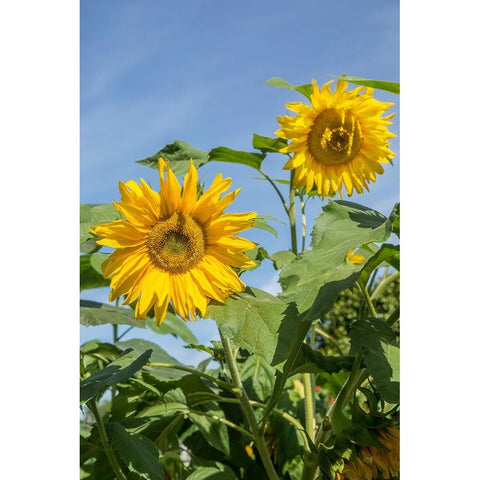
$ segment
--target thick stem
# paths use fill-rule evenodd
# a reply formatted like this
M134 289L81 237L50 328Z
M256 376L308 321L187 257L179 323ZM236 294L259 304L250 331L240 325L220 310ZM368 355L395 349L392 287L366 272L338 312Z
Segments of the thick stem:
M305 428L307 433L312 440L314 437L315 422L314 419L314 411L312 390L312 386L311 377L309 373L302 374L305 393L304 403L305 409Z
M230 344L228 340L219 329L221 339L224 351L225 358L230 371L234 387L234 392L239 400L252 432L255 438L255 444L259 453L266 472L270 480L280 480L274 468L263 437L260 431L255 415L255 413L244 388Z
M360 384L364 381L368 374L364 368L360 368L365 353L361 350L356 356L352 369L348 378L342 387L335 400L327 412L325 416L331 424L334 433L338 434L346 427L349 421L343 414L343 410L352 396L354 395L356 390ZM323 439L321 434L317 434L316 445L318 445Z
M112 449L111 445L109 444L107 436L103 422L100 415L94 398L87 403L87 405L92 412L95 418L100 437L110 464L115 474L119 480L127 480L127 478L122 471L117 461Z

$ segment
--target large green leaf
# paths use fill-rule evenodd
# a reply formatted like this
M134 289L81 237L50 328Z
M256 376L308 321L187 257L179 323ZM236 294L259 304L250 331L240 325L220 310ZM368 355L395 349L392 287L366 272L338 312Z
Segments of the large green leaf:
M253 147L259 150L263 153L272 152L277 152L281 149L287 146L287 140L277 137L271 138L273 137L267 137L259 135L254 133L252 143Z
M330 201L323 207L323 211L316 220L312 233L312 239L311 246L326 249L338 244L338 250L348 250L366 243L373 242L382 242L389 238L392 228L391 221L380 213L368 207L353 202L340 200L334 201Z
M126 351L119 357L102 370L96 372L89 377L80 382L80 399L83 404L92 398L104 388L114 384L124 382L137 373L147 362L152 354L152 350L148 350L140 355L133 351Z
M229 148L220 146L213 149L209 152L209 160L212 161L235 163L241 164L249 166L258 170L260 167L262 162L265 157L265 154L254 153L248 152L243 151L233 150Z
M389 325L382 319L370 317L354 323L350 332L351 342L351 353L357 353L363 348L367 349L364 360L367 369L374 379L378 392L385 401L391 403L399 403L399 383L400 379L399 370L399 348L396 341L396 335Z
M397 94L400 94L400 84L397 82L383 81L368 79L363 78L354 76L349 76L341 75L343 76L331 75L336 78L344 80L350 83L362 86L364 86L386 91Z
M80 251L83 253L92 253L101 247L96 244L94 235L90 231L90 227L103 223L107 223L121 218L120 214L112 204L80 204Z
M135 162L158 170L158 160L160 157L167 161L169 161L171 170L178 176L184 175L188 171L190 164L190 159L192 159L194 166L198 168L208 162L208 153L194 148L185 141L174 140L174 142L165 146L152 156L137 161Z
M146 437L129 433L119 423L110 423L109 430L113 445L119 456L131 472L135 472L142 478L150 480L164 480L164 475L163 467L159 461L159 452L157 447L153 441Z
M249 288L244 292L233 295L226 300L224 304L213 302L207 307L207 315L217 322L226 336L237 346L245 349L252 353L261 355L274 366L284 361L291 345L291 333L297 322L296 308L287 304L266 292L253 288Z
M286 302L297 302L298 310L304 319L311 320L321 317L329 310L333 302L340 292L353 285L360 275L362 264L353 264L345 260L347 252L369 242L382 242L387 240L391 232L391 221L374 210L351 202L339 201L329 201L317 219L312 234L311 250L305 252L284 267L279 277L283 292L279 297Z

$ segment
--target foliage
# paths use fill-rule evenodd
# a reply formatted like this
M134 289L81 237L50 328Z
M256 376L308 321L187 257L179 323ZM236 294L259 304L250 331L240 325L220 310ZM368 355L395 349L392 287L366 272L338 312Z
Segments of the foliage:
M273 244L258 246L247 253L257 266L269 261L278 272L281 291L277 296L251 286L221 302L210 300L206 316L216 321L222 341L201 345L186 324L170 307L161 326L156 325L152 310L145 320L134 320L134 308L85 300L80 301L80 320L83 326L113 325L112 343L90 341L80 347L80 399L82 408L80 450L81 478L90 480L137 479L159 480L322 479L344 478L344 465L360 458L363 447L384 448L378 438L387 427L398 427L399 405L399 333L400 205L394 205L388 217L368 207L348 201L328 199L320 207L308 240L304 229L301 249L295 243L298 221L295 200L305 201L305 192L294 188L290 179L270 179L260 167L288 144L284 139L253 134L252 146L258 152L244 152L220 146L205 153L178 139L137 163L157 169L159 155L169 161L176 175L185 175L191 158L197 168L209 162L232 162L252 168L273 186L286 211L292 234L292 249L275 251ZM80 289L86 291L110 285L103 276L101 265L110 252L100 251L90 227L122 218L111 204L81 205L80 226ZM186 347L206 352L210 357L196 367L180 363L156 343L137 338L121 342L126 331L149 328L159 335L173 335L183 341ZM350 82L398 93L398 84L343 76ZM313 85L294 86L277 77L266 83L298 92L309 98ZM263 215L256 219L255 227L271 233L271 243L277 240L278 232L270 223L275 218ZM362 260L353 262L347 254L355 250ZM289 196L283 196L280 188L288 188Z

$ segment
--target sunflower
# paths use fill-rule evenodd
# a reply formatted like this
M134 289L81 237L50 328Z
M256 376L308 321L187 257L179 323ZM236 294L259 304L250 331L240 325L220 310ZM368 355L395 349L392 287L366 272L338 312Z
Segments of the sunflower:
M305 187L308 194L315 186L322 198L338 192L341 199L343 185L350 197L354 189L359 193L363 193L364 188L368 191L368 181L376 182L376 174L382 174L384 170L381 164L389 161L395 155L388 147L388 139L396 136L387 129L393 114L382 118L382 113L395 104L381 102L373 98L373 88L360 87L346 92L347 82L343 80L338 80L334 94L330 89L331 80L318 89L316 81L312 80L313 92L311 96L311 106L297 102L285 104L287 108L298 114L294 117L289 116L277 117L281 128L274 133L278 136L291 141L281 152L294 154L285 165L283 169L294 170L293 184L295 188Z
M378 440L386 448L366 447L361 448L360 453L356 458L356 462L350 461L345 464L342 480L377 480L380 471L382 479L392 479L398 477L400 470L400 457L399 453L400 445L399 436L400 434L398 429L391 427L387 427L387 429L379 432Z
M223 213L224 209L233 202L240 188L219 198L231 185L231 178L223 179L221 173L216 176L211 186L201 196L197 195L198 173L192 162L184 179L183 190L167 162L159 158L160 192L155 192L142 178L140 184L134 181L119 184L121 199L119 203L112 202L126 220L118 220L92 227L91 231L98 237L96 243L116 249L101 265L105 279L111 277L110 302L125 294L124 305L137 301L135 308L135 318L143 320L153 306L158 326L165 317L170 302L178 315L185 320L196 320L197 310L204 318L207 305L211 299L223 302L230 294L244 290L245 286L233 268L249 268L256 264L243 253L255 247L255 243L234 235L253 226L256 213Z

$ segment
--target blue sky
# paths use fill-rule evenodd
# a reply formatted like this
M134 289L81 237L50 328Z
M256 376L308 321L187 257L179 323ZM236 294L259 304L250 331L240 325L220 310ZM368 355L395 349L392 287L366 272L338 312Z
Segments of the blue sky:
M393 0L320 2L316 1L249 1L237 2L213 0L162 1L82 0L80 4L80 143L80 195L82 203L108 203L119 198L118 181L147 179L154 187L158 186L157 172L133 161L150 155L175 139L185 140L195 147L207 151L219 145L250 151L253 132L272 137L278 126L276 116L288 114L283 104L303 99L298 93L265 85L264 81L272 77L282 77L294 85L309 83L314 77L320 84L339 74L393 81L399 81L399 21L398 2ZM284 213L265 182L252 180L257 174L247 167L214 162L200 169L200 175L207 185L218 171L233 178L232 188L243 187L233 207L235 211L256 211L285 221ZM394 138L392 148L397 154L393 166L385 165L385 172L371 188L371 192L351 199L388 214L399 197L399 142ZM159 343L174 356L188 363L195 363L201 359L169 336L157 336L136 328L127 338L140 336ZM279 240L264 231L251 231L244 235L262 244L271 253L289 247L287 227L280 223L273 223L279 232ZM244 280L250 285L275 291L274 270L266 263L262 268L246 275ZM217 337L214 321L201 320L191 327L201 343ZM285 160L279 155L268 155L262 167L275 178L288 176L281 168ZM111 326L81 328L81 342L95 337L111 341ZM399 118L398 97L379 91L376 98L397 103L393 110L396 114L391 130L398 135ZM106 301L108 289L82 292L82 298ZM309 230L321 207L320 199L311 202L308 210Z

